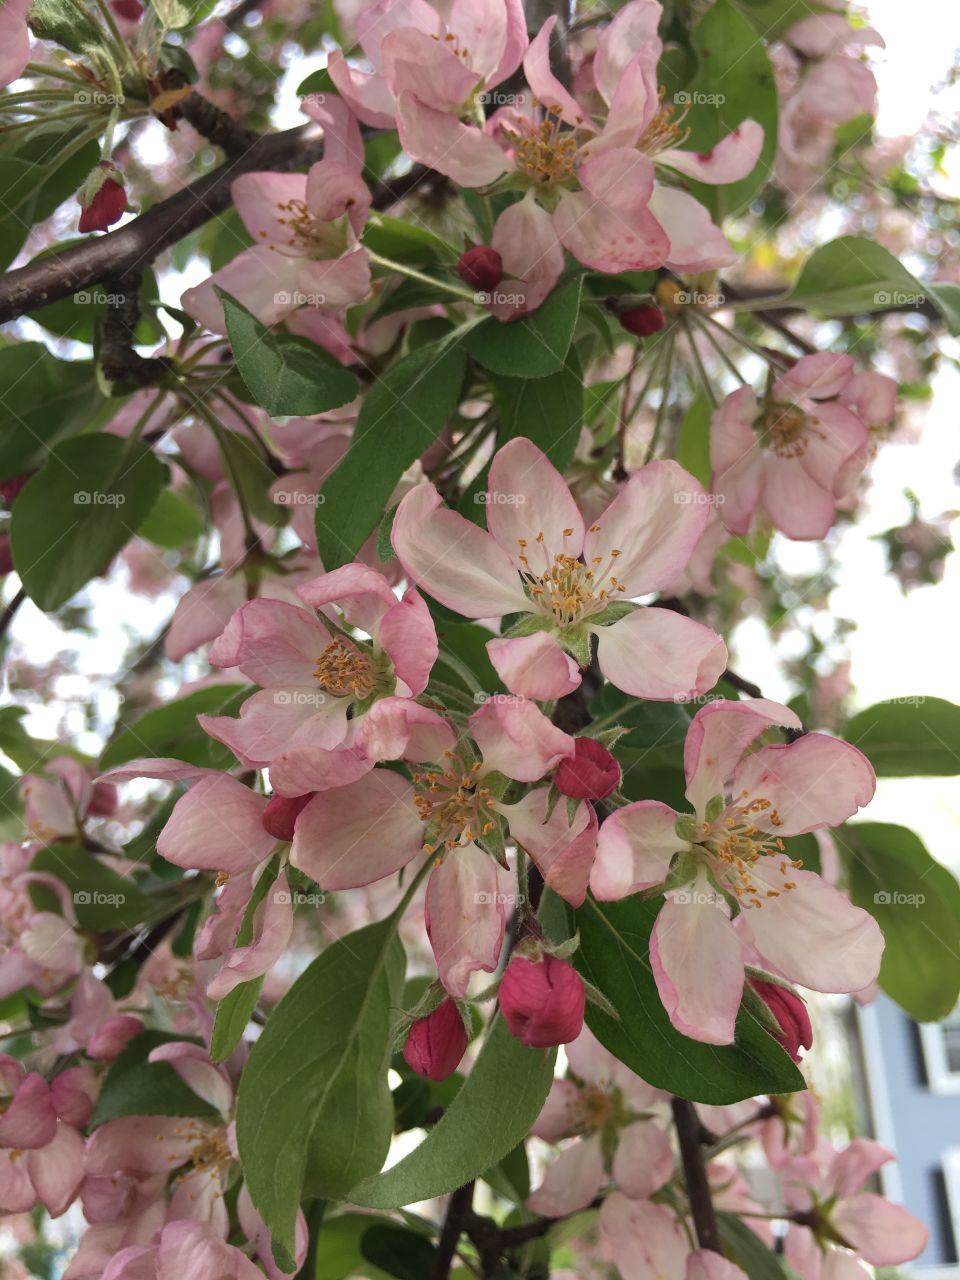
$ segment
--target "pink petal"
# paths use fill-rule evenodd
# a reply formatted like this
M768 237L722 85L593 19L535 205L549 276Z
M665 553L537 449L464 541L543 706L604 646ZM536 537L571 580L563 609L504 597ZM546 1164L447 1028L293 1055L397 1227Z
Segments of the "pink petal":
M523 64L526 81L533 94L548 111L561 117L565 123L574 127L582 126L592 129L591 123L578 103L564 87L552 72L549 55L551 35L558 19L555 15L548 18L530 43L523 60Z
M652 700L681 700L705 693L714 686L726 667L727 653L725 644L709 627L667 609L646 608L635 611L609 626L592 628L598 639L597 657L602 672L618 688L634 696Z
M735 772L732 787L736 794L746 792L751 799L762 798L770 801L772 809L756 815L757 825L785 837L829 826L836 826L852 816L872 799L876 788L875 774L868 760L858 749L847 743L820 733L809 733L790 744L765 746L746 758ZM780 820L774 828L768 819L772 810L776 810Z
M602 28L598 36L595 72L597 85L605 101L610 104L628 67L639 55L646 57L655 65L659 60L662 45L658 35L658 28L662 10L649 0L633 0L613 15L612 21ZM642 128L646 127L655 112L651 102L649 118L642 119Z
M298 818L290 855L291 864L306 873L325 890L352 888L372 883L399 870L420 852L424 837L424 828L413 802L413 789L407 780L390 770L377 769L351 784L316 794Z
M896 411L898 385L895 380L887 376L871 372L865 372L854 375L839 394L840 403L850 409L869 427L885 425L891 421Z
M577 558L580 554L584 540L584 524L577 505L561 475L540 449L526 438L517 438L504 445L495 455L490 468L487 508L487 527L496 542L513 561L525 553L535 574L551 566L553 556L561 553Z
M410 587L400 601L396 601L384 617L380 632L380 643L392 662L395 672L411 695L415 697L424 691L439 653L439 646L435 626L428 608L417 590Z
M32 0L6 0L0 11L0 86L6 86L21 76L30 58L30 40L26 20L26 14Z
M472 96L480 78L471 61L469 66L455 53L449 42L438 40L426 32L407 27L389 32L380 45L385 81L399 102L403 94L415 95L420 105L436 109L441 112L455 111Z
M556 286L564 270L564 254L549 213L537 203L532 194L506 208L498 217L491 240L491 247L500 253L506 278L490 297L488 304L493 314L504 321L537 309Z
M763 857L750 869L760 890L761 908L742 913L742 924L765 962L788 980L822 992L847 993L861 990L876 979L885 943L877 921L812 872L795 869L788 863L782 871L783 858ZM788 890L784 887L787 881L797 886ZM780 895L776 897L765 896L771 891Z
M807 446L799 460L805 471L823 488L834 492L838 492L838 475L850 459L869 447L869 431L856 415L838 403L819 404L815 411L816 423L810 431Z
M258 906L254 915L251 943L232 950L223 966L207 986L206 993L210 999L220 1000L241 983L257 978L269 972L285 952L291 940L294 922L290 890L285 873L281 873ZM228 1095L215 1103L224 1115L229 1108L232 1094L228 1087ZM196 1085L187 1080L195 1092L199 1092ZM225 1100L226 1106L220 1104Z
M41 1149L30 1150L25 1154L30 1178L39 1199L45 1206L52 1217L56 1218L66 1211L77 1195L84 1176L84 1142L78 1131L67 1124L59 1124L54 1140Z
M338 311L366 300L371 293L371 279L369 259L366 251L361 245L337 257L324 260L302 261L297 274L297 284L300 296L299 301L308 303L305 309L309 311L318 308L328 311Z
M276 841L260 824L267 800L226 774L204 777L178 800L157 841L157 852L166 860L181 867L233 874L251 869L269 855Z
M498 811L506 816L512 838L525 849L540 871L547 885L574 907L582 906L597 846L597 822L595 810L590 803L580 803L572 823L568 822L566 806L562 801L555 806L550 817L546 816L549 788L543 787L532 791L512 805L498 804Z
M556 1142L572 1133L578 1122L579 1109L582 1102L581 1091L572 1081L564 1079L555 1079L552 1084L546 1101L530 1133L548 1142Z
M708 801L724 792L744 751L764 731L774 725L798 730L802 727L798 716L790 709L765 699L752 699L748 701L719 700L708 703L696 713L687 734L684 749L684 766L687 783L686 795L701 818Z
M885 1165L895 1159L894 1153L881 1143L873 1139L858 1137L851 1140L832 1160L828 1172L828 1179L831 1190L835 1192L838 1198L845 1199L861 1191L864 1186Z
M629 1125L622 1131L614 1156L612 1173L618 1187L625 1195L638 1199L652 1196L673 1175L674 1157L670 1141L665 1131L652 1121L638 1120Z
M379 74L361 71L351 66L339 49L329 53L327 68L334 83L345 101L361 122L375 128L395 128L395 103L388 87Z
M773 388L773 395L778 400L786 402L794 401L803 395L816 399L833 398L849 383L854 371L854 360L849 354L826 352L804 355L788 370L777 379Z
M343 787L358 780L370 772L376 762L365 750L345 744L337 748L301 747L282 752L270 762L270 782L275 792L284 797L298 797L310 792ZM368 717L363 717L362 725Z
M557 1154L547 1166L542 1183L527 1199L526 1207L535 1213L547 1217L566 1217L586 1208L594 1199L604 1181L604 1160L601 1135L595 1134L576 1141Z
M687 1261L687 1280L747 1280L746 1274L739 1266L710 1249L698 1249L690 1254Z
M477 14L489 15L492 9L505 10L504 16L502 44L499 60L486 76L487 88L495 87L514 73L520 66L528 45L528 39L523 0L505 0L493 6L489 3L478 5L475 0L454 0L451 15L451 28L458 32L474 30L468 47L481 50L479 65L486 66L493 47L493 41L485 42L479 28Z
M737 256L720 229L714 224L707 209L688 193L656 183L649 199L649 211L668 238L669 244L661 262L676 272L697 272L731 265L737 260Z
M57 1119L48 1083L37 1073L30 1073L24 1077L0 1118L0 1148L31 1148L44 1147L54 1140L58 1128Z
M427 106L410 92L403 92L398 99L398 131L404 150L412 159L444 174L461 185L469 187L485 186L495 181L508 167L508 158L496 142L476 127L463 124L453 115Z
M268 767L277 756L294 747L322 747L330 750L343 744L349 724L346 713L349 700L324 693L315 684L311 687L259 690L241 705L239 719L224 716L198 715L198 722L208 735L230 747L242 762L253 768Z
M600 1222L603 1235L612 1247L614 1258L623 1280L684 1280L688 1250L687 1238L673 1214L665 1207L646 1200L631 1200L617 1190L605 1199L600 1211Z
M616 274L626 270L645 270L663 265L670 253L670 242L656 214L648 208L654 187L652 162L640 152L625 148L611 148L588 160L577 170L582 192L564 192L554 213L554 224L561 242L583 264L605 273Z
M149 1053L148 1062L167 1062L191 1091L225 1116L229 1113L233 1102L233 1090L229 1076L225 1069L211 1062L205 1048L190 1042L173 1041L160 1045Z
M522 589L519 576L511 560L489 535L458 514L444 507L440 496L432 485L417 485L400 503L393 523L392 542L397 555L408 575L431 595L448 607L471 618L491 617L518 611L530 612L530 604Z
M554 636L543 630L527 636L493 639L487 642L486 649L494 669L511 692L538 701L550 700L562 697L579 687L581 679L577 665L562 649Z
M86 1171L88 1176L111 1175L122 1171L145 1174L166 1173L187 1161L199 1138L193 1123L185 1126L177 1117L161 1116L130 1116L108 1121L97 1129L87 1143L86 1156ZM197 1128L204 1132L205 1126L198 1124Z
M178 662L205 643L216 639L228 624L232 616L246 599L246 584L243 575L222 573L202 580L188 590L177 603L164 644L164 652L171 661Z
M661 153L657 158L659 162L690 178L701 182L720 185L739 181L750 174L758 163L764 140L764 128L754 120L745 120L706 154L673 149Z
M262 242L273 246L276 252L286 256L304 256L290 243L289 210L284 208L292 203L302 204L306 196L307 182L303 173L276 173L264 172L243 174L232 183L231 192L237 210L247 230L255 243Z
M832 1216L832 1223L864 1260L874 1266L896 1266L917 1257L927 1245L929 1234L925 1224L903 1207L873 1193L862 1193L840 1202Z
M448 993L456 998L464 997L472 974L478 971L493 972L497 966L503 941L506 895L501 892L496 862L473 843L447 851L440 865L434 869L428 882L425 903L426 926L441 982Z
M319 610L329 604L336 604L350 624L375 637L379 635L379 628L385 613L397 603L396 595L382 574L365 564L354 562L310 580L297 588L297 594L307 605Z
M622 806L604 820L599 831L597 855L590 879L590 888L598 900L617 900L665 880L674 854L685 845L675 832L675 824L678 816L674 810L657 801L642 801Z
M327 94L314 97L307 96L301 103L301 109L323 128L324 142L324 159L347 165L359 172L364 167L365 159L363 141L357 122L344 100L334 95Z
M820 486L804 469L799 459L781 458L768 453L765 457L762 502L765 510L774 526L787 536L796 539L822 539L829 530L835 518L835 500L831 490Z
M584 541L583 557L589 564L600 557L599 574L609 570L625 588L624 596L628 599L658 590L684 569L702 534L708 520L709 508L703 489L689 473L673 461L655 461L635 471L621 491L594 523Z
M298 285L300 260L271 251L269 245L260 243L244 251L203 283L186 291L181 298L182 309L214 333L227 333L222 306L214 291L215 284L252 312L263 324L272 325L290 313L297 305L292 299Z
M517 695L492 695L469 718L470 731L482 755L485 773L497 771L517 781L528 782L539 780L563 758L574 751L573 739L552 723L534 703Z
M404 759L419 763L439 763L456 744L456 736L450 722L436 712L409 699L397 697L378 700L361 719L356 738L356 746L373 760Z
M728 908L702 872L690 885L667 896L655 923L650 940L650 960L659 994L674 1027L683 1034L703 1042L720 1045L732 1043L744 980L742 945L727 916Z

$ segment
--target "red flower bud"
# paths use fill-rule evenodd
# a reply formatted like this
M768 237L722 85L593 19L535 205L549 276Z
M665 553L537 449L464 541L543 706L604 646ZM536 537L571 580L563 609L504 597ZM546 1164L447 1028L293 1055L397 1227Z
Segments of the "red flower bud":
M576 1039L583 1026L585 1003L585 989L580 977L568 962L547 954L538 962L516 954L508 965L499 990L500 1007L509 1030L527 1046L541 1048L568 1043Z
M82 209L78 230L83 233L99 230L105 230L119 220L126 208L126 195L121 172L107 161L100 161L96 169L84 185L78 196Z
M311 792L297 797L272 796L261 816L261 824L266 831L278 840L289 842L293 839L296 819L315 793Z
M488 246L479 245L464 252L458 262L458 273L464 282L480 292L491 293L503 279L503 265L500 253Z
M90 816L103 817L111 817L116 813L118 806L118 788L114 784L98 782L94 784L91 799L87 811Z
M13 560L10 540L7 535L0 535L0 576L5 575L13 571L15 566Z
M138 22L143 14L144 8L140 0L111 0L110 7L117 16L129 22Z
M612 754L597 740L587 737L576 737L574 756L562 759L555 773L555 783L561 794L580 800L602 800L611 794L619 784L621 776L620 766Z
M0 482L0 498L6 503L8 507L12 507L14 501L30 478L29 473L23 473Z
M813 1041L813 1032L806 1004L796 992L777 984L751 978L751 985L767 1006L780 1027L780 1034L775 1036L796 1063L800 1061L800 1049L811 1049Z
M645 305L626 309L618 314L622 327L632 334L639 337L647 337L663 328L665 324L665 317L663 312L659 307L652 305Z
M430 1080L437 1081L445 1079L455 1071L467 1049L468 1036L455 1001L448 997L428 1015L413 1022L409 1030L403 1050L403 1058L413 1070Z

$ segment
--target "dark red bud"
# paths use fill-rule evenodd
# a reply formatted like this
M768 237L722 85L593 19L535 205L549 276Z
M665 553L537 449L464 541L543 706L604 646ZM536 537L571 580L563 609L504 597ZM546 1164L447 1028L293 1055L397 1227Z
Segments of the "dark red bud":
M315 793L311 792L297 797L272 796L262 814L261 823L264 829L278 840L289 842L293 839L296 819Z
M767 1006L780 1027L780 1033L776 1037L796 1063L800 1062L800 1049L810 1050L813 1042L813 1032L806 1004L796 992L777 984L751 978L751 985Z
M90 816L101 817L111 817L116 813L118 806L118 789L115 784L105 783L94 783L91 799L87 811Z
M480 245L463 252L458 263L458 273L464 282L480 292L489 293L496 289L503 278L503 265L500 253L489 246Z
M110 7L116 15L125 20L131 22L139 21L145 9L139 0L111 0Z
M647 337L662 329L665 324L665 317L663 312L659 307L652 305L645 305L626 309L618 314L622 327L632 334L639 337Z
M403 1050L403 1056L408 1065L420 1075L434 1081L444 1080L455 1071L467 1049L468 1037L460 1013L453 999L448 997L428 1015L413 1022L409 1030Z
M7 535L0 535L0 576L5 575L14 570L14 565L11 548L10 540Z
M546 955L538 962L516 954L508 965L499 990L500 1007L510 1032L529 1047L543 1048L571 1042L578 1037L583 1025L585 1006L585 989L580 977L569 963L554 956Z
M10 507L30 478L29 472L0 481L0 498Z
M555 783L561 794L580 800L603 800L619 786L621 775L620 766L612 754L597 740L587 737L578 737L574 739L575 755L562 759L555 775Z
M89 180L81 194L82 211L78 230L82 233L107 229L121 218L126 208L126 194L119 171L107 161L99 161L98 168L103 171L98 182L96 174Z

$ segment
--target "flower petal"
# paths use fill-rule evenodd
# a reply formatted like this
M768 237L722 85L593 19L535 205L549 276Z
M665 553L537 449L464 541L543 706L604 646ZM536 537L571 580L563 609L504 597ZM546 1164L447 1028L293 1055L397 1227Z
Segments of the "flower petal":
M495 670L511 692L538 701L550 700L562 697L579 687L582 680L577 665L563 650L553 635L540 631L524 637L496 638L486 642L487 653Z
M543 1180L527 1199L526 1207L535 1213L548 1217L566 1217L587 1207L597 1194L604 1180L604 1162L601 1135L594 1134L573 1143L557 1154L546 1168Z
M541 450L527 438L516 438L497 451L491 464L487 500L487 525L489 532L513 562L523 553L528 557L533 573L541 572L540 560L544 560L544 568L549 568L555 555L566 554L575 558L579 556L584 543L584 523L576 503L560 473Z
M430 876L425 899L425 922L441 982L449 994L459 999L465 995L471 975L478 970L493 972L497 966L503 941L505 910L496 863L475 844L450 849Z
M623 806L606 818L600 827L596 860L590 878L590 888L598 900L617 900L665 880L674 854L685 846L676 833L675 826L678 815L673 809L657 801L640 801Z
M790 709L766 699L752 699L748 701L719 700L708 703L697 712L687 733L684 749L684 766L687 783L686 795L701 818L707 802L715 796L722 795L747 747L763 732L772 726L781 726L797 730L802 727L798 716Z
M573 739L549 720L532 701L517 695L497 695L490 696L469 718L470 731L483 757L483 773L497 771L520 782L532 782L540 779L564 757L574 753Z
M756 824L765 830L786 837L821 828L836 826L852 816L872 799L876 788L876 776L864 754L850 744L821 733L808 733L791 744L765 746L744 759L735 772L732 786L736 795L746 792L750 799L762 798L770 801L771 808L755 815ZM780 818L774 827L768 819L774 809Z
M270 854L276 842L260 823L267 801L228 774L204 777L188 790L177 802L157 840L157 852L166 860L180 867L232 874L250 870Z
M592 628L598 639L597 659L602 672L619 689L634 696L652 700L681 700L705 693L715 685L726 666L727 654L725 643L710 628L669 609L647 608L637 610L609 626Z
M531 857L549 887L573 906L578 908L583 903L597 845L597 822L595 810L591 804L581 802L571 824L564 803L556 804L549 818L546 813L550 788L542 787L530 792L514 804L497 806L499 812L507 817L511 836Z

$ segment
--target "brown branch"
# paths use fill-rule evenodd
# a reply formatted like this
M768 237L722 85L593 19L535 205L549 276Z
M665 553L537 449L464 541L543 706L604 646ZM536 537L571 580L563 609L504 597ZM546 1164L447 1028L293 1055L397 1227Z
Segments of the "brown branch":
M229 158L241 158L258 140L259 134L239 124L228 114L194 90L178 105L176 114L186 120L207 140L224 151Z
M700 1248L721 1252L719 1233L701 1143L701 1126L695 1107L690 1101L675 1096L671 1101L686 1186L697 1241Z
M431 1274L431 1280L448 1280L452 1263L454 1258L459 1240L464 1231L469 1214L470 1216L475 1183L472 1180L453 1192L448 1202L445 1218L438 1242Z

